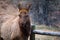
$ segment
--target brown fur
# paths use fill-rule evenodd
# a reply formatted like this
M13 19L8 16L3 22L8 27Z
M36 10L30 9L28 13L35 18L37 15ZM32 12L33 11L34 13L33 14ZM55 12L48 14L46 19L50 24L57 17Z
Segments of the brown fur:
M19 23L18 21L20 30L20 35L13 38L12 36L12 39L15 40L28 40L28 36L30 35L31 29L29 16L27 12L25 11L21 11L19 15ZM25 10L25 9L24 8L24 10Z
M1 28L1 37L5 40L28 40L28 35L29 37L31 29L30 26L30 21L28 13L24 12L26 11L21 11L19 15L20 16L14 17L13 17L8 20L4 23L3 24Z
M3 38L5 40L28 40L29 34L30 36L31 30L30 21L28 11L29 13L29 9L30 5L27 10L27 8L23 8L19 7L22 9L19 9L20 14L18 16L14 17L11 18L2 24L1 29L1 38Z

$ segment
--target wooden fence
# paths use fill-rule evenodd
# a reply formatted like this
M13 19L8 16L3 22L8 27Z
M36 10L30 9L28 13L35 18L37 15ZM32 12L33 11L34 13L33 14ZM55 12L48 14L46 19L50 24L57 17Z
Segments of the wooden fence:
M54 36L59 36L60 38L60 32L47 32L40 30L35 30L35 25L32 25L31 35L30 36L30 40L35 40L35 34L43 35Z

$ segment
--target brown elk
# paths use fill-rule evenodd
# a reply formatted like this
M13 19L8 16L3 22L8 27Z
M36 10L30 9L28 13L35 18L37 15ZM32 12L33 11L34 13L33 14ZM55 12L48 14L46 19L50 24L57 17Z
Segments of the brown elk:
M14 17L6 21L5 23L3 23L2 27L1 27L1 36L4 40L28 40L28 38L31 32L30 19L29 19L29 14L28 13L29 12L29 9L31 4L26 2L26 1L24 5L24 2L18 4L18 8L20 13L17 17ZM25 6L24 6L25 5Z

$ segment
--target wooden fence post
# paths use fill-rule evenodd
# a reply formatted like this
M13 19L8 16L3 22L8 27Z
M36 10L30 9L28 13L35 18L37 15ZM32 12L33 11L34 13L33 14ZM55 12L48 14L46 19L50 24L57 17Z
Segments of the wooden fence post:
M35 25L32 25L31 35L30 36L30 40L35 40L35 34L33 32L34 28L35 30Z

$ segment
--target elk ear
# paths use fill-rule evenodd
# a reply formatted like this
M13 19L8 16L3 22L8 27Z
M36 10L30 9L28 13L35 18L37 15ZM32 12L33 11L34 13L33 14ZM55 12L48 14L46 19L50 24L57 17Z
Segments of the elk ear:
M30 8L32 4L30 3L28 4L27 5L27 9L31 9Z
M18 9L21 10L21 6L22 5L18 4Z

